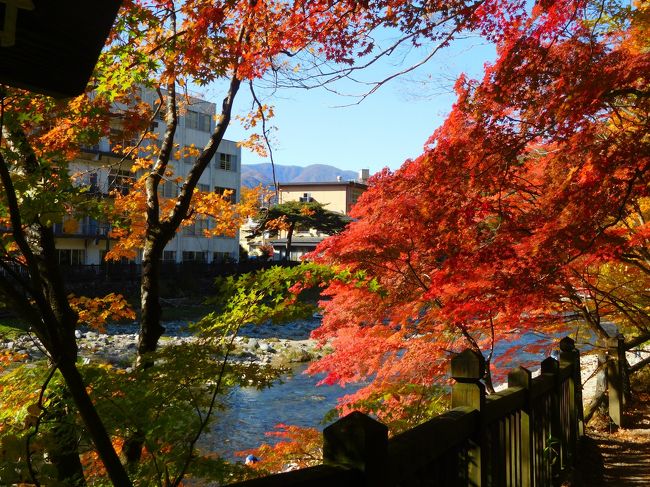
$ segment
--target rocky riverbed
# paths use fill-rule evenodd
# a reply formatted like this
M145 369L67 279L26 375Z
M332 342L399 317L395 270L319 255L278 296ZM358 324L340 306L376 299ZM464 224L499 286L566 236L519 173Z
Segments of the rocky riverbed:
M314 318L282 324L247 325L241 328L234 342L235 348L231 355L232 359L242 361L266 365L285 366L294 363L308 362L321 356L323 352L316 347L316 342L309 338L311 331L319 326L321 319ZM135 357L139 325L135 322L129 324L109 325L103 333L85 328L81 328L76 331L80 357L86 361L101 361L129 371ZM42 359L45 355L39 342L33 335L25 334L10 339L0 336L0 349L7 349L24 355L30 360ZM163 323L166 330L160 341L161 346L177 345L197 339L190 332L186 321L169 321ZM581 359L584 403L587 404L593 399L596 385L596 356L592 353L584 353ZM649 350L638 350L627 354L628 363L633 364L650 355ZM499 389L507 386L503 384Z
M254 363L277 365L284 365L288 363L307 362L320 356L321 352L317 350L315 341L309 338L310 333L320 324L320 320L316 318L281 324L247 325L241 328L238 335L234 340L235 349L232 353L232 359ZM138 323L109 325L104 332L81 328L76 330L76 334L80 357L86 362L101 361L129 371L136 354L138 333ZM27 360L35 360L45 357L44 351L38 340L31 333L9 339L0 337L0 347L26 356ZM196 340L189 330L186 322L175 321L162 323L166 330L160 341L160 346L178 345Z

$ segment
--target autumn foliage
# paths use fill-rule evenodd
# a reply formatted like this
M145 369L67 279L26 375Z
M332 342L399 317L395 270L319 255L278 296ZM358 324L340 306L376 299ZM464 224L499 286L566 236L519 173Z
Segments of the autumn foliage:
M445 123L428 140L423 154L394 172L386 170L375 176L351 214L356 220L345 232L325 241L313 255L318 261L365 273L378 280L383 293L337 281L328 288L323 326L314 334L333 343L334 353L310 367L310 371L327 373L325 381L343 383L371 379L371 384L345 399L345 403L385 412L408 414L423 392L405 387L411 383L426 389L444 383L450 354L467 346L484 352L488 359L506 360L516 348L504 346L529 329L552 334L572 321L584 323L600 340L606 336L602 322L612 321L631 334L647 338L650 323L644 290L647 286L648 170L650 151L648 132L650 59L647 4L630 9L617 5L597 6L581 2L546 2L536 5L530 16L518 18L498 44L498 60L487 67L482 81L461 77L456 84L457 100Z
M572 0L540 1L527 13L525 1L316 1L126 0L86 96L60 101L3 87L0 94L2 116L0 224L2 231L0 293L32 327L61 373L57 390L68 392L82 419L72 426L84 430L90 468L99 456L114 484L130 485L129 475L115 452L116 440L138 430L131 466L136 467L147 440L159 448L174 477L165 483L178 486L188 471L197 431L205 425L196 398L217 355L154 353L161 335L158 273L163 249L181 227L203 218L211 218L210 235L228 234L250 211L254 197L237 206L221 195L198 191L199 179L216 152L231 121L234 99L241 86L270 78L275 84L311 87L341 80L404 46L430 46L429 58L459 35L475 31L498 45L498 57L480 81L461 77L456 84L457 101L445 123L427 141L423 154L393 173L386 170L375 177L352 214L358 221L319 247L314 257L346 277L332 280L326 292L324 324L315 336L331 343L334 351L310 368L326 374L325 382L371 382L346 400L345 407L358 406L400 425L424 419L435 412L450 353L466 346L485 352L490 361L507 359L515 348L500 347L528 329L552 332L570 321L585 322L598 338L605 338L603 323L611 320L643 342L650 332L647 291L649 274L647 169L650 161L649 115L650 11L646 1L628 5ZM57 261L52 225L72 215L98 216L105 209L113 222L116 258L143 247L140 355L149 357L133 377L100 367L79 372L74 331L79 321L100 325L109 315L132 316L118 295L99 301L68 297ZM115 193L112 203L100 205L67 169L83 146L109 136L115 126L137 141L117 149L113 158L126 160L135 182L128 195ZM222 107L205 147L189 149L196 160L182 177L171 169L180 149L173 141L178 122L189 106L188 86L216 81L226 83ZM37 377L26 374L20 413L30 421L14 426L23 435L35 424L34 407L46 370ZM234 325L279 303L287 310L295 301L267 302L261 291L249 294L255 306L227 310ZM253 128L272 115L272 107L258 101L244 121ZM148 128L156 113L162 113L166 127L158 146ZM398 35L393 47L376 46L375 33L387 28ZM178 196L167 199L158 195L164 182L178 184ZM313 436L288 428L281 434L313 445ZM139 99L141 86L160 95L154 107ZM147 478L163 485L163 474L151 463ZM243 144L261 151L259 133ZM180 387L185 395L175 403L169 397ZM7 367L14 358L3 354L0 367ZM168 448L175 441L184 445L184 451ZM69 411L57 403L52 414ZM241 292L231 305L247 299ZM281 444L286 454L295 446ZM183 428L172 427L184 417Z
M71 295L68 297L72 308L78 315L79 323L90 327L102 332L105 331L105 327L108 322L116 322L127 319L134 320L136 316L131 307L121 294L110 293L102 297L90 298L82 296Z
M265 433L271 441L251 450L242 451L236 454L241 457L252 455L259 460L249 466L260 474L299 469L322 464L322 451L323 445L322 432L315 428L309 428L283 424L277 424L274 431Z

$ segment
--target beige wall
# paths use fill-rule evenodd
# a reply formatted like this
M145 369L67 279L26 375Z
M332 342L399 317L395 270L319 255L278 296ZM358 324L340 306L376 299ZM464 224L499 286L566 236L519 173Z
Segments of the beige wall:
M348 212L348 187L344 185L336 186L316 186L306 185L304 186L292 186L289 188L281 188L280 193L280 202L297 201L307 192L317 202L323 204L327 210L345 214Z

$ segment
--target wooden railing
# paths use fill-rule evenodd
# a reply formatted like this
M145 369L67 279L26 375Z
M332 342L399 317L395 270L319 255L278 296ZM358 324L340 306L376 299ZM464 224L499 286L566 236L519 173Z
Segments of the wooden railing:
M415 428L389 438L386 426L359 412L349 414L324 430L323 465L232 484L231 487L273 487L364 486L368 487L467 486L548 486L556 484L562 473L576 462L578 438L583 435L582 402L580 375L580 356L573 340L568 337L560 340L560 359L548 358L542 362L540 375L533 378L530 371L520 366L508 375L508 389L488 396L481 381L485 371L485 361L479 353L467 349L451 360L451 374L455 382L452 388L452 409Z

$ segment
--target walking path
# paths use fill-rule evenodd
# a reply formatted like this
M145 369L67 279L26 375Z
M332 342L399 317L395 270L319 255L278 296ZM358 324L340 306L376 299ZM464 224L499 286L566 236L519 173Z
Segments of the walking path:
M571 482L564 484L572 487L611 486L650 486L650 392L638 393L626 413L627 427L611 432L608 424L595 420L589 425L574 477Z

